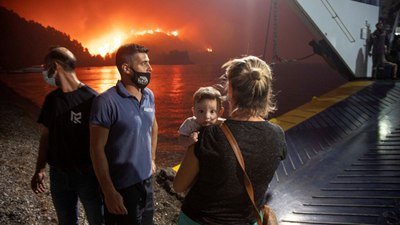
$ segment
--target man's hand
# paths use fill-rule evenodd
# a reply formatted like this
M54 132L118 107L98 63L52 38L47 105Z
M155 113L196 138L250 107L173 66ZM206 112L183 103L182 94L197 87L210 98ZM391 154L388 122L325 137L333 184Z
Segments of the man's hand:
M107 208L110 213L120 215L124 215L128 214L128 212L124 205L123 201L123 197L115 190L111 191L108 191L108 193L104 193L105 199L105 204Z
M46 191L45 178L46 175L45 172L36 172L32 178L31 181L31 188L34 192L36 194L42 193Z

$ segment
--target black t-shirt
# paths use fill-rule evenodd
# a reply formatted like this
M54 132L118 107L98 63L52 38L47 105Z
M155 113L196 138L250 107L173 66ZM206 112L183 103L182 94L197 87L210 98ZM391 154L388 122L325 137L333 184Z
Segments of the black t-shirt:
M59 168L65 168L82 167L91 165L89 139L89 119L92 102L97 93L96 91L87 86L84 86L72 92L63 93L61 89L56 89L47 95L37 122L42 124L49 129L49 149L47 157L48 164Z
M185 199L181 210L192 219L202 224L253 224L255 221L254 210L247 194L243 181L243 172L224 134L219 126L215 125L206 127L200 131L199 139L195 146L195 154L199 161L199 172L196 182L190 190ZM244 159L246 171L252 183L254 191L256 204L260 207L263 203L263 198L269 184L281 160L285 159L287 149L283 130L278 126L265 121L257 122L227 120L225 123L230 129L237 141Z

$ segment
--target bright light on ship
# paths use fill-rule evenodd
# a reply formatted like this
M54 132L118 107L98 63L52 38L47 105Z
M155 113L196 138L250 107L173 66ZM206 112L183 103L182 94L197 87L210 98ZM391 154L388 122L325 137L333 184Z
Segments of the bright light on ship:
M213 53L213 49L211 48L206 48L206 51L211 53L212 51Z
M388 134L390 134L390 130L394 129L393 128L392 124L389 117L385 116L379 121L378 126L378 133L380 140L381 140L385 139Z
M395 35L400 35L400 27L396 27L395 31Z

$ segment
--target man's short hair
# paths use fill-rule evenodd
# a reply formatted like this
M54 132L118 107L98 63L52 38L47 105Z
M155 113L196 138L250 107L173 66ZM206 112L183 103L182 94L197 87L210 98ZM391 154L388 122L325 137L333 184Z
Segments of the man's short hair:
M131 61L135 54L140 53L148 53L149 51L149 49L141 45L140 45L132 43L130 44L126 44L119 47L116 54L116 65L120 73L121 73L122 65L123 63L127 63Z
M45 57L45 60L44 58L46 64L50 64L56 62L60 64L63 68L64 70L69 71L75 70L76 66L76 58L72 52L66 48L65 47L55 46L57 47L52 47L50 48L48 53Z

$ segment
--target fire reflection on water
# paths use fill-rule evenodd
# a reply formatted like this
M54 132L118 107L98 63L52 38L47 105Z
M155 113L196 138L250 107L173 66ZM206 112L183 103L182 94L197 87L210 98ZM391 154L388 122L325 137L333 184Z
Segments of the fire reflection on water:
M193 93L201 86L211 85L217 82L220 72L220 68L216 66L176 65L153 65L153 70L151 80L149 87L153 92L155 96L156 106L156 115L159 126L159 141L157 151L157 162L163 166L174 166L180 161L185 150L177 144L177 139L178 135L177 131L180 125L186 117L191 116L192 98ZM45 83L40 73L25 73L23 74L0 74L0 81L12 88L15 92L31 101L35 106L40 107L42 104L46 95L54 89ZM80 81L91 87L100 93L115 85L120 76L115 66L107 67L87 67L77 68L76 72Z

